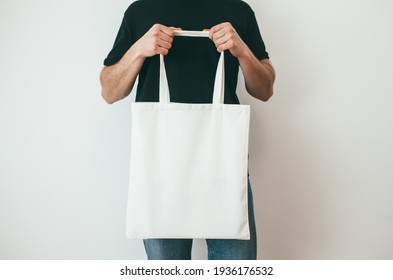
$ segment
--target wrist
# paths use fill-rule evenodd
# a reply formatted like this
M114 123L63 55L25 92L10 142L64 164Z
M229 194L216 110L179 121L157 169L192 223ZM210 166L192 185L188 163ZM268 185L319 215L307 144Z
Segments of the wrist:
M245 43L244 45L241 49L241 51L237 57L239 61L248 61L252 60L254 56L252 52Z
M143 52L143 49L140 47L139 42L138 40L129 50L134 61L135 60L144 60L146 57Z

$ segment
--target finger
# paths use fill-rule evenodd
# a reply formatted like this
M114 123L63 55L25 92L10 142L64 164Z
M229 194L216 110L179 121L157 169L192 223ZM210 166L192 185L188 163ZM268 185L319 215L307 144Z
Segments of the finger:
M169 43L172 44L174 35L175 35L174 32L178 30L182 30L181 28L173 27L168 27L168 29L164 29L162 30L160 36L161 34L160 39ZM169 48L172 46L170 45L168 48ZM167 30L170 29L170 31ZM169 33L171 34L168 34Z
M160 39L158 42L159 47L167 49L170 49L172 46L171 42L170 42Z
M220 45L217 47L217 51L221 53L222 52L227 50L231 50L232 49L234 45L232 41L229 41L225 43Z
M159 38L160 40L165 41L171 44L172 44L173 40L175 34L173 33L177 30L182 30L179 28L174 28L172 27L161 31ZM171 31L168 31L169 30Z
M225 36L227 32L227 30L225 29L221 29L217 30L214 34L213 32L211 39L215 42L225 37Z
M227 23L221 23L219 24L218 24L214 26L209 30L213 33L214 33L221 29L223 29L226 25L227 27Z
M174 34L174 31L178 29L177 28L171 27L161 26L160 31L164 34L171 38L173 38Z
M174 38L164 33L161 33L158 38L160 43L161 41L166 42L172 45L173 39Z
M164 40L171 43L174 35L174 29L177 29L175 28L169 27L159 24L154 24L151 29L151 30L153 33L151 34L159 39Z
M159 53L163 55L167 55L169 52L169 50L165 48L160 48L159 51Z
M213 41L215 43L216 47L217 47L226 43L229 41L229 37L226 35L223 36Z
M155 54L159 54L166 55L169 53L169 50L165 48L157 46L154 51Z
M210 29L209 34L210 39L212 39L212 35L222 29L224 29L229 26L233 26L230 23L226 22L219 24L214 26Z
M170 48L172 44L173 40L173 37L170 36L165 33L162 32L161 31L156 39L156 44L163 47Z
M173 34L172 39L175 35L176 30L177 31L181 31L182 29L183 28L173 27L169 27L173 30Z

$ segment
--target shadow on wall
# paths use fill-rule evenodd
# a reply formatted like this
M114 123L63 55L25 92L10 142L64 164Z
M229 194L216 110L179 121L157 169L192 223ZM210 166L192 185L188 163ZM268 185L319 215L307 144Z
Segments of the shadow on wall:
M317 134L318 130L310 130L310 124L305 125L303 121L307 118L304 109L313 97L313 89L309 82L315 69L306 61L302 61L302 57L306 56L301 44L305 43L296 40L296 34L291 34L284 26L262 10L261 6L253 5L254 10L258 18L260 28L273 64L277 73L274 95L266 104L249 96L244 87L244 82L242 76L239 81L239 96L242 102L252 106L251 128L250 135L250 176L254 194L254 200L258 231L258 255L260 259L300 259L317 258L323 255L329 256L329 237L332 233L329 226L329 206L326 199L328 195L326 186L323 179L325 175L320 167L324 159L325 144ZM274 41L278 34L282 34L280 43L286 41L285 47ZM264 28L264 21L275 24ZM318 123L314 122L312 126L318 127ZM314 120L305 120L309 122Z

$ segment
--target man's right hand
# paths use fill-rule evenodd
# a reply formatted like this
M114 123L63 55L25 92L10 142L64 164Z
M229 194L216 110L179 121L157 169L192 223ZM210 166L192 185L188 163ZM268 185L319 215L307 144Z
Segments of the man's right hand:
M134 85L136 79L143 65L145 58L160 54L167 55L172 45L175 30L180 30L180 28L168 27L156 23L149 31L136 42L135 42L121 59L115 64L111 66L105 66L102 71L100 77L102 88L102 96L107 103L111 104L128 96Z
M167 55L172 45L175 30L180 30L180 28L171 27L167 27L160 24L156 24L151 27L151 29L135 43L135 49L141 57L145 58L153 56L158 54Z

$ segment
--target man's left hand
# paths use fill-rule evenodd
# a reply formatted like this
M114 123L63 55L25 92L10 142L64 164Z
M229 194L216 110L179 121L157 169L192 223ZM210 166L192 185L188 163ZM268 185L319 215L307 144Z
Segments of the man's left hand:
M218 53L226 50L230 51L232 55L238 58L245 55L246 51L248 47L240 37L237 32L234 28L229 22L225 22L217 25L206 31L209 31L209 38L215 43Z

